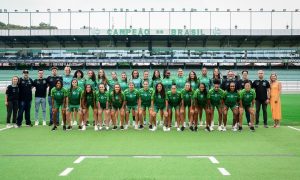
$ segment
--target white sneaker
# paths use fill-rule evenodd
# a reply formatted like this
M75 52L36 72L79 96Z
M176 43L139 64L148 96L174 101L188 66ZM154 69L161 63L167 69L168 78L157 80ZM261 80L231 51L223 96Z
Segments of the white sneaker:
M46 126L46 121L43 121L43 124L41 125Z
M106 126L106 130L109 130L109 126Z
M18 125L16 124L13 125L14 128L18 128Z
M167 127L167 131L171 131L171 130L170 126L168 129Z
M225 126L223 126L223 130L222 128L223 132L224 132L228 131L227 130Z
M95 125L94 128L95 131L98 131L99 130L97 125Z
M167 130L166 126L163 126L163 131L166 132Z
M149 130L153 131L156 131L157 129L156 125L155 127L154 125L152 129Z
M77 121L73 121L73 126L77 126Z
M84 124L82 127L82 131L85 131L86 130L86 126Z
M35 126L38 126L39 125L39 121L35 121Z
M218 131L222 131L223 130L222 126L218 126Z
M211 125L209 128L210 128L210 131L214 131L214 129Z
M233 126L232 131L236 132L237 130L236 126Z
M179 128L177 128L177 131L181 131L181 129Z
M134 128L136 131L138 129L138 125L135 125Z
M13 126L11 124L7 124L6 127L7 128L11 128Z
M124 128L126 131L128 129L128 125L125 125Z
M104 128L101 126L99 126L98 130L102 130Z

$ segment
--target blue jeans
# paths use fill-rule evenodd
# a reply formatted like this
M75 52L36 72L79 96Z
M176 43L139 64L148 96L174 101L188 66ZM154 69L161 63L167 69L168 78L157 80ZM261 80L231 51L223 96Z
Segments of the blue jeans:
M25 111L25 115L26 125L31 125L30 114L31 105L31 101L19 101L19 108L17 120L17 125L20 126L22 125L23 118L23 114Z
M52 124L53 123L52 114L53 114L52 111L52 97L50 96L48 96L48 100L50 115L50 123ZM57 124L59 124L59 110L57 113Z
M35 97L35 121L39 121L39 117L38 117L40 106L42 107L43 122L44 121L46 121L46 98L39 97Z

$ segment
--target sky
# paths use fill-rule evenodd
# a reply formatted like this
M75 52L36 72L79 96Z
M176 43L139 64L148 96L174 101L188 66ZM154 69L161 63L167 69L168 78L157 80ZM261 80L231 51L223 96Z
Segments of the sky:
M52 11L72 9L73 11L94 9L99 10L105 9L110 10L123 8L132 10L145 8L147 11L151 8L158 10L164 9L169 11L172 7L176 10L181 10L184 8L187 10L194 8L198 10L203 10L206 8L210 10L225 10L229 9L234 10L238 9L247 11L250 7L253 10L265 9L263 11L275 9L277 11L281 11L284 9L294 11L300 8L300 0L286 0L282 1L266 0L253 0L249 1L241 0L53 0L49 1L41 0L0 0L0 9L6 9L12 12L15 10L22 11L26 9L33 12L37 10L42 11L49 9ZM108 13L92 13L90 17L90 27L101 29L116 28L120 29L131 26L134 28L148 28L150 23L152 29L169 29L169 18L168 13L151 13L151 19L149 23L149 13L127 13L126 19L124 13L119 12L117 13L112 13L110 17L110 24ZM209 13L192 13L192 15L186 12L184 13L171 13L171 20L170 24L171 28L183 29L184 27L198 29L207 29L210 27L209 18ZM227 29L231 28L246 29L250 29L250 13L231 13L231 25L230 27L229 13L223 13L219 12L212 14L212 28L218 28ZM274 12L272 16L272 27L276 29L285 29L288 25L289 28L300 29L300 12L289 13L291 12ZM68 29L70 26L70 18L69 14L53 13L49 19L49 13L32 13L31 25L36 25L42 22L51 22L51 25L57 26L61 29ZM252 29L267 29L271 27L271 13L252 13ZM71 25L72 29L78 29L84 26L88 26L89 19L88 13L72 13L71 19ZM29 14L14 13L10 15L10 24L30 25ZM7 23L7 13L0 13L0 21Z

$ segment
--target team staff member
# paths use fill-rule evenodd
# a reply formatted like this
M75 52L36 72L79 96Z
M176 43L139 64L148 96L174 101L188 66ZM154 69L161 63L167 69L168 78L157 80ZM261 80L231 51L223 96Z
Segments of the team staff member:
M52 75L50 76L48 76L46 80L49 88L48 91L48 100L50 115L50 119L49 126L52 126L53 124L53 118L52 114L53 116L52 109L52 103L51 90L55 87L55 83L58 81L62 81L63 80L62 77L57 75L57 69L59 68L55 67L52 67L51 71ZM57 124L59 124L59 112L57 112L57 116L56 121L57 119Z
M5 104L7 108L7 123L6 127L9 128L11 128L12 127L11 122L11 116L13 113L13 117L12 122L14 127L17 127L16 122L18 108L19 90L18 83L19 79L17 76L13 76L12 80L12 84L7 87L6 92L5 100Z
M58 130L57 129L57 127L58 123L56 117L57 119L57 114L60 108L62 114L64 126L63 124L63 130L66 130L66 122L65 115L66 111L65 109L67 92L62 86L62 81L58 80L55 84L55 87L51 89L52 106L53 120L53 125L52 131Z
M233 82L237 88L238 86L238 81L239 80L235 79L235 75L233 71L229 70L227 74L227 79L225 79L223 80L221 85L221 89L225 91L230 91L230 83L232 83Z
M25 111L25 115L26 125L31 127L32 126L30 118L30 113L32 97L33 80L30 78L29 77L29 72L28 70L24 70L23 73L23 78L20 78L19 81L18 85L19 89L19 94L21 94L19 97L19 104L18 102L19 108L17 120L17 123L18 127L21 127L23 119L23 114Z
M259 121L260 110L262 106L263 113L264 125L265 128L268 128L267 121L267 105L269 104L270 96L270 83L266 80L264 78L264 72L263 70L259 70L258 73L258 77L259 79L254 81L253 83L253 87L256 93L256 127L258 127Z
M249 111L250 117L250 125L249 123L250 129L251 131L255 131L254 124L255 112L254 107L256 95L255 91L252 88L251 90L250 82L245 82L245 89L241 90L240 93L240 99L239 112L240 110L239 117L239 131L242 131L242 126L243 112L245 111Z
M47 86L48 88L47 82L45 78L43 78L44 72L41 68L39 71L38 69L38 79L36 79L33 81L33 85L35 88L36 89L35 94L35 125L36 127L39 123L39 119L38 116L40 105L42 108L43 122L43 126L47 125L46 124L46 104Z

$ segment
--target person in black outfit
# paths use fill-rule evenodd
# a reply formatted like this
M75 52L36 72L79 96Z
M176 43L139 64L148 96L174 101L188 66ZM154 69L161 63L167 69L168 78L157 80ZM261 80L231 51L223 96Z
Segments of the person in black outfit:
M11 116L13 113L13 117L12 122L14 125L15 128L17 126L16 121L18 108L18 104L19 92L18 84L19 78L16 76L15 75L12 79L12 84L7 87L6 92L5 100L5 104L7 108L7 128L11 128L12 127L11 122Z
M23 114L25 111L25 115L26 125L31 127L32 126L30 118L30 113L32 97L33 80L30 77L29 79L29 74L28 70L24 70L23 73L23 78L20 78L18 83L19 89L19 95L20 93L19 100L19 109L18 113L17 122L18 127L21 127L23 119Z
M49 126L52 126L53 125L52 108L52 104L51 91L52 88L56 86L55 85L56 81L61 80L59 81L63 81L62 77L57 75L57 69L59 68L55 67L52 67L52 76L48 76L46 80L49 88L48 93L48 100L50 115L50 119ZM57 114L57 124L59 124L59 111Z
M247 70L243 70L242 73L242 77L238 82L239 86L238 84L238 91L239 91L245 88L245 84L249 82L251 87L252 87L252 82L253 81L249 80L248 76L248 72ZM250 122L250 115L249 110L248 112L245 108L245 114L247 121L248 126Z
M39 123L39 119L38 117L40 105L42 108L43 122L43 126L47 125L46 124L46 102L47 86L48 88L47 83L45 78L43 78L44 72L41 68L39 71L38 69L38 79L35 79L33 83L34 86L36 90L35 93L35 125L36 127Z
M266 128L268 128L267 123L267 105L269 104L270 94L270 85L268 81L266 80L264 80L264 71L259 69L258 74L259 79L254 81L253 84L253 88L255 89L256 93L256 127L258 127L259 122L260 108L262 107L263 112L264 126Z
M230 90L230 83L234 82L232 83L234 83L236 88L239 89L238 85L238 81L235 77L235 75L233 71L229 70L227 74L227 78L222 81L221 88L222 90L227 91L229 92Z

